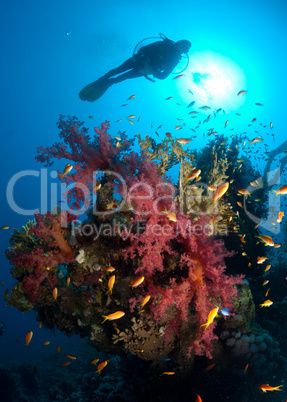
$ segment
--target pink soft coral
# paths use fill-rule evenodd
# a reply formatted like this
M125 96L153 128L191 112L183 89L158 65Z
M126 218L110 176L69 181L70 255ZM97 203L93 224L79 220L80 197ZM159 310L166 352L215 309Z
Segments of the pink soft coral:
M167 315L167 309L171 306L176 309L177 314L170 319L166 332L167 337L172 329L177 333L183 321L187 322L191 317L191 308L195 309L195 316L198 322L198 330L196 338L192 341L188 351L189 356L193 350L197 355L205 355L211 358L212 345L211 341L217 338L213 331L215 322L205 329L200 326L207 321L208 313L216 306L233 309L233 300L237 293L235 285L242 281L242 277L233 277L225 275L225 265L224 258L233 255L225 250L223 242L207 236L203 230L200 234L195 231L190 218L183 215L178 215L177 222L171 222L165 217L152 213L146 224L146 229L141 235L133 235L131 244L124 252L125 256L135 258L137 254L142 259L135 273L145 275L146 293L151 295L154 301L151 312L156 321L160 321L163 315ZM168 268L166 264L169 256L181 254L177 265ZM162 230L159 236L151 229L156 225L161 228L168 224L169 230ZM196 228L204 228L208 221L201 217L196 223Z

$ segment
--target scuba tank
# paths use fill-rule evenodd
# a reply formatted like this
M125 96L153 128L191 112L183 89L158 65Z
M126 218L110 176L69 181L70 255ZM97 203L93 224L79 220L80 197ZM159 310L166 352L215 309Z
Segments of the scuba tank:
M145 45L141 45L143 42L155 39L162 39L163 41L167 39L173 43L175 43L174 41L167 38L167 36L160 32L158 37L148 37L143 39L139 42L138 42L133 51L133 56L137 55L140 49L144 46L147 46ZM177 71L171 73L173 74L179 74L186 70L189 64L189 56L186 54L182 55L186 60L186 63L184 67L181 71ZM152 40L151 44L153 42Z

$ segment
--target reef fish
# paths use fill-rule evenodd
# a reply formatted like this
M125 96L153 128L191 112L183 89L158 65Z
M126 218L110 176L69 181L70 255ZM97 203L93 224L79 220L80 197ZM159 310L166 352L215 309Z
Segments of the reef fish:
M213 202L215 205L215 202L219 199L225 194L229 187L229 182L225 182L218 186L213 197Z
M30 331L26 334L25 339L25 346L29 346L30 343L33 336L33 331Z
M101 362L98 366L98 370L95 372L101 374L101 372L106 365L108 364L108 360Z
M275 386L277 387L272 387L268 384L262 384L264 385L260 385L259 387L262 391L266 393L268 391L282 391L281 387L283 387L283 385Z
M242 90L238 92L237 95L237 96L241 96L247 93L247 90Z
M114 320L118 319L124 316L125 314L125 312L121 311L117 311L117 312L107 315L108 316L103 315L104 321L101 323L103 323L107 320L111 321Z
M261 309L263 307L268 307L272 305L274 303L270 300L266 300L264 303L260 304Z
M205 330L206 329L208 328L210 324L212 324L218 312L219 308L220 307L215 307L215 308L211 310L208 316L207 322L206 323L201 325L200 327L205 326Z
M66 164L65 168L62 174L58 174L59 179L62 180L63 180L64 177L73 169L73 165L72 165L68 163L69 164Z

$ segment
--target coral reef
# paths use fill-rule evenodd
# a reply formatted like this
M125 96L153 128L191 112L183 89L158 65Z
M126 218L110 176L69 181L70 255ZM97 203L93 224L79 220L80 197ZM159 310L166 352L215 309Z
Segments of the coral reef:
M76 333L88 338L93 346L114 353L127 352L142 359L157 362L168 356L182 369L193 365L196 356L212 357L219 354L222 336L232 340L240 332L247 337L254 326L254 306L248 284L242 282L247 263L235 254L243 251L239 236L243 227L250 236L255 233L240 216L234 193L237 185L230 192L215 202L212 193L218 186L227 181L231 183L241 167L231 168L231 161L239 155L234 142L228 155L224 149L222 138L216 138L204 150L191 153L184 151L178 139L166 138L160 145L147 136L145 141L138 137L142 151L141 155L130 150L134 140L129 141L124 133L119 133L117 140L108 133L110 123L104 122L91 139L87 134L87 129L75 118L61 116L58 124L61 141L48 148L39 147L37 160L51 166L54 159L67 159L73 166L72 173L59 176L65 184L76 183L66 195L69 206L79 211L74 215L60 209L41 215L36 213L35 220L19 230L14 230L6 255L12 266L11 273L18 283L10 293L6 291L5 300L22 311L33 309L38 312L38 320L50 328L56 327L68 335ZM166 171L177 164L179 168L178 185L166 177ZM210 312L215 308L219 311L229 309L229 318L221 314L208 322ZM74 223L84 204L87 215L86 221ZM222 224L227 228L224 240L213 228ZM116 311L125 313L121 318L113 320ZM249 176L240 173L241 181L247 180ZM268 348L272 342L264 337ZM206 184L200 184L200 173ZM255 252L249 258L256 259ZM261 362L262 357L254 353ZM239 188L246 184L241 182Z

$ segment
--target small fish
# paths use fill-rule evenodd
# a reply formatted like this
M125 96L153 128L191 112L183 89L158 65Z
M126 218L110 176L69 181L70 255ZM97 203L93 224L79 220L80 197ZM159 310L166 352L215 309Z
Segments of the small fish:
M253 144L258 142L262 142L263 140L260 138L257 137L255 138L249 142L249 144Z
M149 301L151 296L149 294L148 297L147 295L141 303L141 307L144 307Z
M179 125L174 127L176 128L174 129L178 130L182 129L182 126Z
M181 74L177 76L172 79L175 80L181 78L185 76L185 74Z
M63 367L69 366L68 365L72 362L69 361L67 361L63 363L62 366Z
M111 321L114 320L118 319L124 316L125 314L125 312L121 311L117 311L117 312L110 314L106 316L103 315L104 321L101 323L103 323L107 320Z
M111 266L110 266L106 268L106 272L109 273L111 273L115 271L115 268Z
M197 394L197 401L195 402L202 402L202 397L201 399L200 395Z
M170 358L166 357L163 357L158 360L162 361L170 361Z
M177 139L177 142L182 145L184 145L188 144L191 140L192 139L179 138L181 139Z
M270 288L266 291L265 296L266 297L267 297L269 292L271 288Z
M208 110L212 108L208 106L202 106L200 107L199 108L199 109L206 110Z
M224 127L226 128L229 122L229 121L228 119L225 123Z
M265 272L267 272L269 269L270 271L271 265L270 263L269 265L267 265L264 271Z
M195 101L192 101L192 103L191 101L187 107L188 108L194 105L195 103Z
M38 327L41 328L42 328L42 322L39 322Z
M48 346L50 343L50 341L46 340L43 344L43 346Z
M171 133L167 132L165 135L169 138L173 138L172 137Z
M93 119L93 116L89 116L90 119Z
M210 364L210 365L206 367L204 371L207 372L211 370L215 365L215 363L214 363Z
M262 285L264 286L268 284L269 282L269 280L265 280Z
M193 95L194 95L192 91L189 89L188 88L188 93L192 94Z
M247 363L244 370L244 374L246 374L246 372L249 366L249 364Z
M229 309L227 308L223 309L221 309L220 312L223 316L229 316Z
M25 339L25 346L29 346L30 343L33 336L33 331L30 331L26 334Z
M171 96L165 99L166 100L170 100L174 98Z
M57 300L58 292L57 288L55 287L53 290L53 296L55 302Z
M62 180L63 180L64 177L73 169L73 165L72 165L68 163L69 164L66 164L65 168L62 174L58 174L59 179Z
M219 199L225 194L229 187L229 182L225 182L218 186L213 197L213 202L215 205L215 202Z
M257 264L261 264L265 261L267 261L265 260L269 258L265 257L261 257L257 256Z
M105 368L109 361L108 360L101 362L98 366L98 370L95 372L101 374L101 372L103 369L104 368Z
M109 293L109 291L112 295L112 290L114 286L115 280L115 275L113 275L109 278L108 285L108 289L107 293Z
M126 99L129 100L133 99L137 96L133 94L134 95L132 95Z
M121 107L127 107L129 105L127 104L122 104Z
M238 189L238 194L243 195L248 195L246 196L250 195L250 192L248 190L244 189L240 189L239 191Z
M265 235L261 235L259 236L255 236L262 240L263 244L264 242L266 246L274 246L274 242L272 238L270 237L272 236Z
M137 276L129 286L131 286L133 288L138 286L144 281L145 277L143 276Z
M245 90L242 90L238 92L237 95L237 96L241 96L247 93L249 91Z
M256 118L254 118L253 120L252 118L252 123L256 122Z
M9 226L5 225L1 227L1 230L8 230L9 228Z
M71 279L70 278L69 276L67 279L67 286L69 287Z
M277 387L272 387L268 384L262 384L264 385L260 385L259 387L262 391L266 393L268 391L281 391L283 390L279 388L284 386L283 385L275 386Z
M273 122L270 122L270 127L272 130L273 126Z
M285 185L281 187L280 186L279 190L273 190L276 194L276 196L280 194L281 195L286 195L287 193L287 185Z
M258 106L263 106L263 104L261 103L255 102L257 103L253 103Z
M207 322L206 323L201 325L200 327L205 326L205 330L206 329L208 328L210 324L212 324L218 312L219 308L220 307L215 307L215 308L211 310L208 316Z
M263 307L268 307L272 305L274 303L270 300L265 300L267 301L264 301L264 303L260 304L261 309Z
M61 350L59 345L56 346L57 352L59 355L60 351Z
M137 115L132 115L134 114L127 116L127 119L135 118L136 116Z
M191 181L200 175L201 171L200 169L195 169L197 170L192 171L190 175L186 178L184 185L184 186L190 181Z
M69 355L65 354L65 356L73 360L76 360L76 357Z
M162 372L164 373L160 374L160 376L165 375L173 375L176 373L174 372Z
M99 360L99 358L95 359L91 362L91 364L96 365Z

